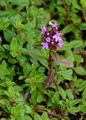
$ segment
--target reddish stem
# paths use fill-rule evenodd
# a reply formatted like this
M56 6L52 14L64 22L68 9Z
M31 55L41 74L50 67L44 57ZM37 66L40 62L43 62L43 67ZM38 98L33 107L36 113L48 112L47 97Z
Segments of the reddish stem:
M48 88L50 85L53 79L54 79L55 71L52 65L50 68L50 72L45 84L45 88Z

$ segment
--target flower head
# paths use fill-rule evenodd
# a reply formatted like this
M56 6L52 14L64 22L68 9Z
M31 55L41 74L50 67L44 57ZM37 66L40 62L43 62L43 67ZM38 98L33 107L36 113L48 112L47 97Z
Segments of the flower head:
M42 26L41 29L42 32L41 32L43 36L43 40L42 40L41 44L43 48L48 49L48 48L53 49L57 47L57 46L61 48L62 48L63 45L61 36L61 32L59 32L57 28L57 24L55 22L51 21L50 20L49 25L51 28L51 30L47 30L49 29L45 26Z

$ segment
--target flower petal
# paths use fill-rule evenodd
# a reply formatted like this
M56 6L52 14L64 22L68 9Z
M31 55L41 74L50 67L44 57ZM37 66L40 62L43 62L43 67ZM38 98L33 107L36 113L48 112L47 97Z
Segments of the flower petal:
M44 35L47 30L47 29L44 25L42 26L41 27L41 34L43 34Z
M49 43L50 41L50 37L48 37L44 40L47 40L45 41Z
M44 42L41 43L41 44L44 49L48 49L48 43Z

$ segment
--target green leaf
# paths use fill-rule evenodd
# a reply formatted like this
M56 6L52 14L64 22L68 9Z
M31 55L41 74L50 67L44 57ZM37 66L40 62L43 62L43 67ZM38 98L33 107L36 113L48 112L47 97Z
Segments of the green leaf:
M18 56L21 52L23 50L19 45L17 38L14 37L14 39L13 37L10 43L10 50L11 50L10 54L14 57Z
M2 107L2 109L6 112L7 112L11 111L11 107L10 103L7 99L3 98L4 99L0 99L0 107ZM4 93L4 95L5 95L5 94Z
M0 17L8 17L6 16L11 15L11 11L6 11L0 10Z
M83 41L81 40L72 40L70 43L70 48L77 48L83 46Z
M84 0L80 0L80 2L84 10L86 11L86 1Z
M86 75L86 70L81 66L77 66L79 67L75 67L74 70L78 75Z
M40 59L42 58L38 59L41 64L48 69L49 69L48 62L46 59Z
M41 115L39 115L36 113L35 112L34 119L35 120L42 120L40 116Z
M28 115L26 114L23 120L32 120L32 118Z
M71 114L75 114L81 111L81 110L79 106L77 107L71 107L68 109Z
M45 112L43 112L42 116L41 114L41 119L44 120L50 120L48 117L47 113Z
M28 105L25 106L25 111L27 114L31 114L32 112L32 108Z
M10 30L9 29L5 31L4 34L4 38L5 36L6 41L10 42L12 38L16 36L16 34Z
M63 99L66 99L66 95L64 89L63 88L59 86L58 89L59 94L61 95Z
M53 95L51 100L54 105L57 105L59 100L59 93L57 92L55 92L54 95Z
M52 97L51 102L52 100L52 105L55 107L60 108L64 108L64 104L63 100L60 100L60 97L59 92L55 92L53 96Z
M80 105L80 108L81 112L85 113L86 115L86 107L85 100L84 102L83 100L84 104Z
M37 96L37 103L40 103L44 101L44 98L43 98L42 94L39 93Z
M43 1L41 0L40 1L39 3L39 0L31 0L31 4L36 5L41 5Z
M12 0L8 0L8 2L9 2L15 5L15 4L21 6L25 6L29 4L29 1L27 0L14 0L16 1Z
M14 106L16 107L12 107L11 112L12 115L17 118L20 114L21 112L21 110L19 106Z
M0 20L0 30L6 30L9 25L9 21L8 17L1 17Z
M65 56L68 60L73 62L74 60L74 56L71 50L67 50L66 52L65 50Z
M74 99L74 97L71 89L67 89L65 92L67 97L72 100Z
M81 8L77 1L78 0L73 0L72 3L73 7L76 9L81 10Z
M31 70L31 67L29 63L25 62L23 65L23 69L24 75L28 75Z
M19 29L23 28L22 19L21 15L17 14L11 17L11 22L14 27L18 29L21 28Z
M63 46L62 50L66 50L70 49L70 43L66 41L63 41Z
M86 23L81 23L80 26L80 30L86 30Z
M82 95L83 99L86 99L86 90L85 88Z
M72 69L68 69L68 70L63 68L60 72L60 73L63 77L63 78L68 80L72 80L72 73L73 73Z
M76 61L78 63L82 63L83 61L83 57L80 55L78 55L74 54L74 61Z
M63 28L62 33L63 35L72 31L73 29L73 24L69 24L67 25Z
M0 66L0 79L5 79L5 76L9 75L10 73L9 69L7 67L7 63L4 61L2 61L2 64Z
M47 68L48 68L48 63L47 58L48 54L47 56L43 51L36 49L31 49L33 50L29 50L28 53L31 57L37 60L44 66Z

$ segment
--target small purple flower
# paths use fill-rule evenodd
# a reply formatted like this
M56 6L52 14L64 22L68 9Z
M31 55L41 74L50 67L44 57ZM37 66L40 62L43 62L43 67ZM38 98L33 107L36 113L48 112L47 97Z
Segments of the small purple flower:
M47 28L43 25L42 27L41 25L41 34L43 35L47 32Z
M48 38L45 38L46 42L50 43L48 42L50 42L50 37L46 37Z
M41 44L44 49L48 49L48 43L46 42L42 42Z
M49 25L52 27L57 27L57 24L55 22L51 21L50 20Z
M57 33L53 36L53 39L55 39L56 43L60 37L60 33L59 32L55 32Z
M61 37L58 39L58 45L61 49L63 45Z

